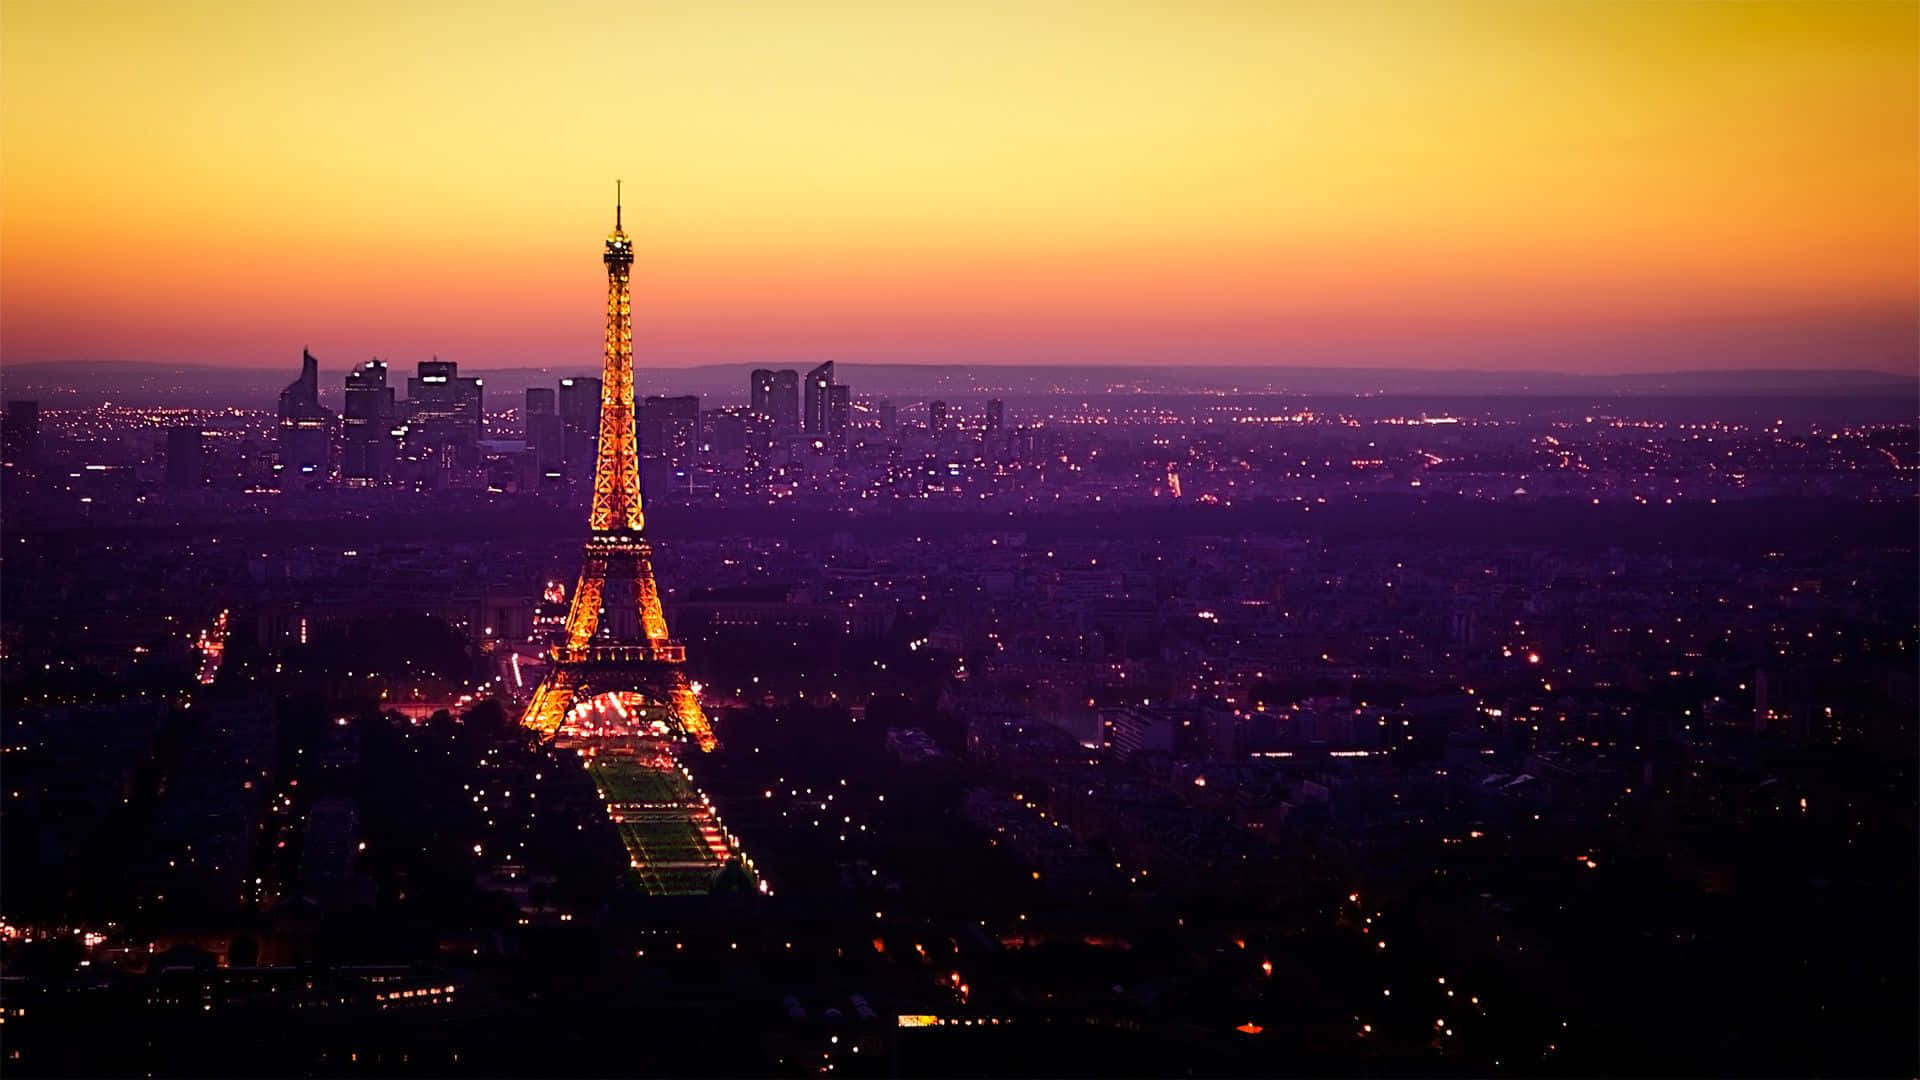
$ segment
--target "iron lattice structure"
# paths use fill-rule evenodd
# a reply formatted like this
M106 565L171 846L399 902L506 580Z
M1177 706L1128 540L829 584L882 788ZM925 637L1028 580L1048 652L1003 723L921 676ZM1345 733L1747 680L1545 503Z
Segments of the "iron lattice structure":
M581 575L571 600L562 641L550 650L551 668L528 705L522 724L550 736L560 731L578 704L603 693L636 694L643 700L640 719L660 719L707 751L715 745L711 727L685 674L683 646L669 636L651 562L640 487L640 459L634 412L630 277L634 254L616 201L616 225L606 242L603 260L609 273L599 433L592 503Z

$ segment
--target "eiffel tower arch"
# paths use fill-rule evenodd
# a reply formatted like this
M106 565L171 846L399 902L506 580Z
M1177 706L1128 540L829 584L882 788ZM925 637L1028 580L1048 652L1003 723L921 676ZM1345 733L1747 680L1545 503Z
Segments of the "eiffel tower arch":
M640 490L640 460L635 426L630 285L633 248L623 229L618 199L615 228L606 241L603 257L608 279L602 394L593 495L581 574L571 600L562 641L550 650L551 667L523 713L522 724L550 737L567 727L581 704L606 693L634 701L641 720L660 720L669 730L710 751L716 740L684 668L684 647L669 635L655 579Z

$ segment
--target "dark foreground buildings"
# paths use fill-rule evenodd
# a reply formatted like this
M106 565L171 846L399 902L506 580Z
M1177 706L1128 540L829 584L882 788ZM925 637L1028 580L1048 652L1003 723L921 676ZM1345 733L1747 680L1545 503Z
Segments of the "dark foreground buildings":
M1314 397L1236 392L1015 394L999 370L893 388L906 411L849 395L845 434L785 432L752 380L716 409L642 395L601 499L555 500L544 480L596 451L603 389L628 408L624 355L606 378L560 381L481 419L480 469L446 464L446 484L356 482L391 400L377 364L348 375L338 483L272 484L281 415L266 404L41 409L30 455L10 408L0 529L0 1048L8 1075L1777 1075L1913 1075L1916 1062L1915 671L1920 455L1910 396ZM521 726L539 688L571 680L549 723ZM498 484L490 463L530 454L539 485ZM671 475L691 424L694 483ZM673 723L700 716L710 730L676 740ZM311 414L304 373L287 411ZM675 681L646 694L635 670Z

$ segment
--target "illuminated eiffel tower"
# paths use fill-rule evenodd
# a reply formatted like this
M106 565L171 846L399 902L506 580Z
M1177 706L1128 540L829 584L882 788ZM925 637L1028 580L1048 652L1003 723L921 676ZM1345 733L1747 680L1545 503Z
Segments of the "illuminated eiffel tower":
M570 603L563 640L550 650L552 667L530 701L521 723L550 737L568 724L577 705L604 694L617 694L624 710L643 723L656 720L709 751L715 743L711 728L684 671L684 646L669 637L651 563L652 546L646 536L640 484L640 462L635 423L630 291L631 243L621 224L620 199L616 198L616 224L604 247L608 284L598 450L583 569Z

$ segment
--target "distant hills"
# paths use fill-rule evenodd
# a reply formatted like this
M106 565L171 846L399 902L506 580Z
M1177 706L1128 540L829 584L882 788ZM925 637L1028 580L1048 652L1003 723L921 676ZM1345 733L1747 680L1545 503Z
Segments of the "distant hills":
M1034 365L952 365L837 363L837 380L854 386L856 394L892 396L906 403L916 398L1134 394L1236 394L1336 396L1412 395L1433 396L1920 396L1920 377L1872 370L1725 370L1607 375L1525 371L1429 370L1381 367ZM297 356L281 370L130 362L20 364L0 367L0 391L6 398L36 398L49 408L90 406L106 401L135 405L272 407L280 390L298 373ZM743 363L673 368L635 368L637 393L698 394L718 405L745 403L748 372L759 365ZM528 385L553 385L561 376L598 375L597 362L576 365L471 370L485 379L489 407L520 400ZM322 395L337 405L347 364L330 365L322 357ZM411 365L394 364L390 377L402 398Z

